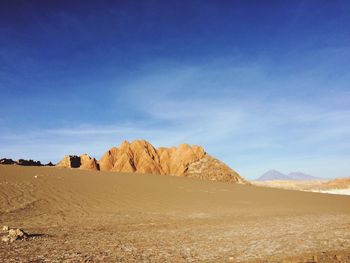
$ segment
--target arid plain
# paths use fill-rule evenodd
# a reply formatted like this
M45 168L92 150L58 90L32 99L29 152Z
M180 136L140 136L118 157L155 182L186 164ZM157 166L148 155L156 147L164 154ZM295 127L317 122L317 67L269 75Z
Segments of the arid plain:
M29 240L10 243L0 242L0 258L2 262L350 262L350 196L335 195L276 189L246 185L207 181L183 177L144 174L88 171L55 167L28 167L13 165L0 165L0 224L21 228L33 235Z

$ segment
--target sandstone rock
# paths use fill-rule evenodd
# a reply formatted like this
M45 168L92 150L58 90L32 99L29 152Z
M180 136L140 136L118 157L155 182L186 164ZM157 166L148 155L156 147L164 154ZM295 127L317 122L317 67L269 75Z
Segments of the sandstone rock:
M81 166L78 168L89 170L99 170L99 167L97 162L95 158L92 158L86 154L84 154L80 156L80 160Z
M196 161L189 164L184 174L185 176L215 181L230 182L241 184L247 183L237 172L232 169L222 162L214 158L209 155L205 155L205 156Z
M239 174L223 163L207 154L203 148L199 146L191 146L187 144L182 144L178 147L172 147L168 148L164 147L156 148L148 142L144 140L136 140L132 142L125 141L118 147L113 147L106 152L98 162L93 158L85 154L78 156L65 156L56 166L71 168L77 168L93 170L110 171L133 173L144 173L168 175L185 176L203 179L239 183L247 183Z
M103 156L99 162L101 170L109 170L121 172L136 172L141 173L164 174L182 175L188 162L189 164L193 159L197 159L200 151L196 148L192 149L189 145L181 145L179 149L173 148L161 148L157 150L148 142L144 140L137 140L131 143L124 141L119 148L112 148Z
M79 168L81 165L80 157L75 155L67 155L69 156L64 156L64 157L56 166L60 167L71 168Z
M124 141L118 148L114 147L105 153L99 161L100 169L104 171L131 172L172 175L181 176L187 176L197 178L238 183L247 183L241 176L223 163L207 154L201 146L191 146L187 144L183 144L178 147L170 147L172 148L161 147L157 149L148 142L144 140L137 140L132 142Z
M100 170L103 171L108 171L112 169L117 160L118 152L118 148L114 147L113 147L103 155L101 159L99 161Z
M57 165L58 167L73 168L77 168L89 170L99 170L99 166L95 158L92 158L86 154L84 154L80 156L73 155L65 156Z
M18 229L10 229L8 230L8 234L9 235L2 237L2 241L5 242L14 242L16 240L26 240L28 238L28 234L23 231L24 230Z
M162 169L161 168L157 151L151 144L143 140L138 140L131 143L125 141L121 144L119 148L113 147L106 153L102 157L99 162L101 170L106 171L130 172L149 173L156 173L160 174Z

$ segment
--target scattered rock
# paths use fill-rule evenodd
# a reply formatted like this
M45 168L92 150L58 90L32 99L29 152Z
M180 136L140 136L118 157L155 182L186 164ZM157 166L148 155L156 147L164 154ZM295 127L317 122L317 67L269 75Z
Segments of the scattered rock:
M0 159L0 164L14 165L31 166L42 166L41 162L40 161L36 161L29 159L31 160L20 159L16 161L6 158L2 158L4 159Z
M16 240L25 240L30 236L27 233L20 229L8 229L8 235L3 237L2 236L2 241L5 242L11 242L11 243L15 241Z
M40 161L36 161L29 159L31 160L19 159L17 162L18 165L27 166L42 166L41 162Z
M11 159L5 158L1 159L0 160L0 164L6 164L4 165L8 164L11 165L15 164L15 161Z

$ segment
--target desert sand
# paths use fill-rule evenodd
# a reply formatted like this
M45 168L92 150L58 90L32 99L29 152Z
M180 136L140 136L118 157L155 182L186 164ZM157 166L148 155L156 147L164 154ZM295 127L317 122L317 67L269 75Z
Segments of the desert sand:
M33 236L29 240L10 243L0 242L0 262L350 262L350 196L333 195L259 187L250 185L215 182L183 177L130 173L102 172L54 167L30 167L7 165L0 165L0 224L23 229Z

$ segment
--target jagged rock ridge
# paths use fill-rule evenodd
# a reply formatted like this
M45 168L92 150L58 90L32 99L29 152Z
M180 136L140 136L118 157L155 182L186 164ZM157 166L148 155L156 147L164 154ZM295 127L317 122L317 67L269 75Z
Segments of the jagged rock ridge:
M98 162L87 155L77 156L65 156L63 160L59 162L58 166L64 167L106 171L127 172L146 173L167 175L184 176L209 180L213 180L238 183L246 183L246 181L236 172L220 161L207 154L201 146L191 146L187 144L182 144L178 147L170 147L172 148L161 147L157 149L147 141L143 140L136 140L132 142L125 141L118 147L113 147L106 152Z

